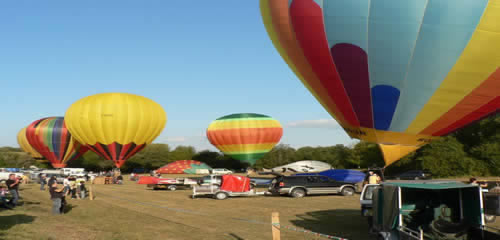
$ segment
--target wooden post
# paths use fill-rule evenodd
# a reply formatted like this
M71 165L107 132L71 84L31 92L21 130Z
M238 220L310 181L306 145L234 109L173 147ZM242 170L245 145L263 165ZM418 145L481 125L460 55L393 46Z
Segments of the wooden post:
M273 212L272 215L272 221L271 219L272 225L272 232L273 240L280 240L280 228L279 223L280 225L279 213L277 212ZM275 225L278 224L278 226Z
M92 186L89 186L89 198L90 200L94 200L93 191Z

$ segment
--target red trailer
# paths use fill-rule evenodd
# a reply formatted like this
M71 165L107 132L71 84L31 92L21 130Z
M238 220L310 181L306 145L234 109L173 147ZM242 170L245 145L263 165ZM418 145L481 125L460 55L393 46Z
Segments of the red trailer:
M255 184L251 182L250 178L243 176L233 175L227 174L229 175L212 175L206 176L195 185L193 187L193 198L200 195L211 195L216 199L221 200L225 199L229 197L240 196L251 196L264 195L266 192L257 192L255 189Z

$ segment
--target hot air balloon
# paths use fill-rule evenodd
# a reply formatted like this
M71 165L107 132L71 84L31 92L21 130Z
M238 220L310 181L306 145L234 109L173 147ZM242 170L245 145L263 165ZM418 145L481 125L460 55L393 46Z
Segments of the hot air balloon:
M235 114L229 115L217 119L210 124L206 132L208 140L219 150L235 159L248 163L252 165L259 159L272 149L280 140L283 134L283 129L279 122L271 117L265 115L250 113Z
M18 132L17 139L19 145L23 151L27 153L32 157L36 159L43 159L43 156L32 147L29 143L27 138L26 137L26 127L25 127Z
M80 142L102 157L113 161L118 169L122 166L126 160L141 150L148 144L149 144L161 133L165 126L167 119L166 113L162 107L157 103L147 98L137 95L122 93L104 93L90 96L81 99L72 104L67 111L65 116L68 128L75 138Z
M67 162L78 158L84 154L88 149L76 141L71 135L67 128L63 117L48 117L36 121L29 125L26 130L26 137L30 145L51 163L54 168L61 168L65 167Z
M460 0L421 1L393 0L386 1L368 0L332 1L298 0L261 0L260 4L264 25L275 47L291 69L328 112L345 130L350 137L377 143L381 148L387 165L431 141L500 111L500 2L491 0Z

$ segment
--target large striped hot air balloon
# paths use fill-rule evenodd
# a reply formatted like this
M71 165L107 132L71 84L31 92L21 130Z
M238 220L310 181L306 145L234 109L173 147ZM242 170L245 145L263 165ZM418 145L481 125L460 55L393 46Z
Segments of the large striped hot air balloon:
M296 75L323 106L341 125L351 137L380 144L387 166L436 138L445 135L499 111L500 103L500 0L323 0L260 0L261 12L266 29L275 47Z
M122 166L126 160L141 150L148 144L149 144L161 133L165 126L167 119L166 113L160 105L150 99L137 95L122 93L105 93L90 96L83 98L72 104L67 111L65 116L68 128L75 138L80 142L102 157L113 161L118 168Z
M283 134L283 129L278 121L268 116L259 114L249 113L242 113L240 114L234 114L222 117L217 119L209 125L206 133L209 140L213 145L224 153L235 159L248 163L252 165L259 159L272 149L280 140Z
M26 136L26 127L25 127L18 132L17 139L19 145L23 151L27 153L32 157L36 159L42 159L43 157L40 153L33 148L28 141L27 137Z
M82 156L88 149L76 141L71 135L67 128L63 117L48 117L36 121L29 125L26 130L26 137L30 145L48 160L54 168L61 168L65 167L67 162Z

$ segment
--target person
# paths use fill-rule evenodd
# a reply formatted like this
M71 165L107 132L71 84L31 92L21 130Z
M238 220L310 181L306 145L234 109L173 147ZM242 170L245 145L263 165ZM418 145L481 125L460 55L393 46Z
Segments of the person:
M86 193L87 191L85 186L85 182L83 180L80 184L79 189L80 187L80 198L83 199L88 195Z
M41 191L45 190L45 186L46 180L45 174L41 173L40 175L39 173L40 186L40 190L43 190Z
M76 193L77 184L76 183L76 178L74 177L72 177L68 180L70 180L70 186L71 198L73 199L77 198Z
M53 202L52 213L54 215L59 215L63 213L64 211L64 207L65 203L64 198L64 192L63 194L64 189L60 189L59 190L58 185L56 181L55 182L51 182L52 184L53 185L49 185L49 190L51 198Z
M48 185L49 187L54 183L52 182L57 182L57 177L54 175L52 175L48 180Z
M7 187L13 198L11 202L11 206L12 205L15 207L19 198L18 187L20 183L20 179L15 176L15 174L11 174L10 173L9 178L6 182Z
M476 186L480 186L482 188L487 188L488 186L488 184L486 183L479 183L476 178L470 178L469 180L469 184Z
M117 179L117 184L119 184L119 185L123 184L123 179L122 175L118 175L116 179Z
M24 184L28 184L29 183L29 179L27 175L25 174L23 174L22 179L22 183Z
M70 182L69 180L70 176L66 177L63 181L63 191L64 195L69 195L70 193Z
M381 180L379 176L372 171L369 171L368 182L368 184L376 184L380 183Z
M7 194L7 189L5 187L1 187L0 190L0 204L4 207L8 209L12 209L12 207L11 207L9 202L8 202L6 194Z

